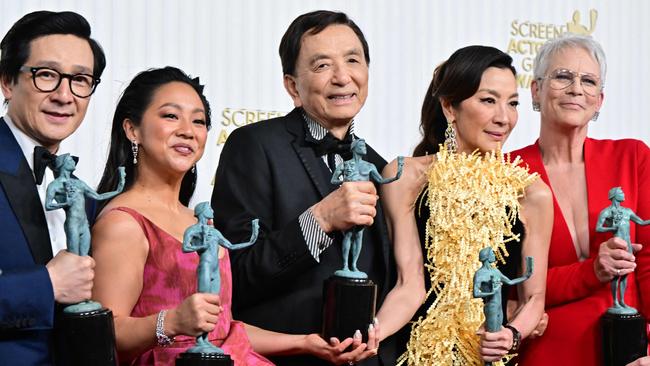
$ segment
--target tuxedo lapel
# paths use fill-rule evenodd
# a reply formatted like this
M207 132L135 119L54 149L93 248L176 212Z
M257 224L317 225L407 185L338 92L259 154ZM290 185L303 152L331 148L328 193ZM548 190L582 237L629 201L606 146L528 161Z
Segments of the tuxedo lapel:
M327 196L333 189L331 182L331 174L322 159L316 155L313 148L306 143L305 138L305 123L300 113L300 109L294 109L287 117L287 129L294 137L292 144L304 167L319 193L321 198Z
M19 146L4 119L0 118L0 183L16 217L19 222L34 260L38 264L45 264L53 257L47 225L33 175L25 159Z
M378 201L376 207L375 223L373 226L377 232L378 237L377 238L381 243L381 249L382 259L384 267L389 269L394 267L391 263L393 256L391 252L391 247L386 222L384 217L383 208L380 201ZM367 153L364 159L375 166L380 174L387 163L371 146L367 146ZM385 287L384 293L385 295L390 288ZM377 190L379 193L380 188L378 184L376 184ZM388 279L386 283L391 283ZM388 277L392 276L390 273Z

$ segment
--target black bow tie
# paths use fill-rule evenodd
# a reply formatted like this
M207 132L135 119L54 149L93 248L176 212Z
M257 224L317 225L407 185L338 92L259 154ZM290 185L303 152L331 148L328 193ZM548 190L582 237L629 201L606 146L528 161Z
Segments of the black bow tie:
M41 146L36 146L34 149L33 159L34 161L34 169L33 169L36 182L37 185L43 184L42 183L45 172L46 167L53 169L54 163L57 156L51 153L45 148Z
M315 152L317 156L321 156L331 154L337 154L341 156L345 161L351 157L351 153L350 148L351 148L352 138L351 134L346 134L343 140L339 140L329 133L327 133L322 140L316 140L309 136L306 140L312 143Z

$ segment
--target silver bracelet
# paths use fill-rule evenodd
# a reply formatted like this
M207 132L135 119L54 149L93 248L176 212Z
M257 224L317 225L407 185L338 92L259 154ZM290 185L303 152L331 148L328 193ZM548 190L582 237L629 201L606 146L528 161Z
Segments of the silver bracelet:
M167 310L161 310L158 314L157 318L156 327L156 337L158 345L165 347L171 345L174 341L174 337L168 337L164 332L164 321Z

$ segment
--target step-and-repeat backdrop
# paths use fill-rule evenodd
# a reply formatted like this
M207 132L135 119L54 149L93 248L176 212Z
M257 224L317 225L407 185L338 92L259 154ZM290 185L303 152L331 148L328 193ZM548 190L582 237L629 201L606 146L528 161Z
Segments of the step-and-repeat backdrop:
M96 184L102 172L108 147L110 126L114 107L124 87L135 74L147 68L171 65L179 67L207 84L206 92L213 109L213 125L204 156L198 165L199 185L194 202L209 199L220 152L230 133L236 128L287 113L293 106L283 87L278 45L287 26L297 15L316 9L341 10L354 19L366 35L371 53L369 95L366 105L356 119L356 130L389 160L399 154L410 154L419 137L418 127L420 107L434 68L458 48L473 44L491 45L510 53L516 61L521 99L519 122L505 148L509 150L527 145L535 140L539 131L539 115L532 111L529 87L532 79L532 61L540 44L566 31L592 35L604 46L608 60L608 72L605 90L605 101L599 120L591 123L589 135L600 138L635 137L650 144L650 130L647 113L650 101L650 1L542 0L439 0L319 0L96 0L0 0L0 32L3 36L14 22L26 13L36 10L72 10L84 15L92 25L94 38L100 42L107 55L107 67L83 125L63 146L63 150L81 156L77 174L91 184Z

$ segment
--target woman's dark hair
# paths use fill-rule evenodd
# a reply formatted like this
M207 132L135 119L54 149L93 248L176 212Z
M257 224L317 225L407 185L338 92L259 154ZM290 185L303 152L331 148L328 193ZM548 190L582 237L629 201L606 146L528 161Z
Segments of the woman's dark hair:
M206 126L209 130L211 123L211 115L209 103L203 93L203 87L199 82L198 78L193 79L178 68L168 66L163 68L147 70L136 75L124 91L117 105L113 119L108 157L104 172L98 187L97 192L106 192L115 190L118 185L119 179L117 172L118 166L124 166L126 171L126 180L124 190L128 190L132 185L136 177L136 170L133 162L132 143L127 137L123 129L123 121L128 118L136 127L140 125L144 113L149 106L156 91L163 86L172 82L182 82L192 87L201 99L205 111L206 121ZM180 202L187 206L195 188L197 176L196 171L189 170L185 175L182 182L179 197ZM109 201L102 201L97 212L101 210Z
M368 44L363 33L357 25L345 13L322 10L318 10L309 13L303 14L296 18L290 25L283 36L279 48L279 52L284 75L295 75L295 68L301 47L302 39L305 34L312 35L318 34L330 25L345 25L351 28L361 42L363 49L365 61L369 65L370 61Z
M458 107L463 100L467 99L476 93L480 84L483 73L490 67L510 69L516 77L516 71L512 64L512 58L507 54L493 47L475 45L462 48L456 51L444 62L436 68L422 105L420 128L423 138L414 150L413 156L420 156L438 153L439 145L444 142L447 122L443 112L441 101L446 100L454 107Z

